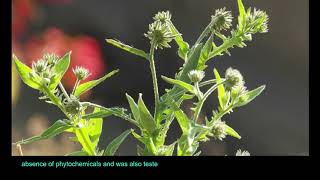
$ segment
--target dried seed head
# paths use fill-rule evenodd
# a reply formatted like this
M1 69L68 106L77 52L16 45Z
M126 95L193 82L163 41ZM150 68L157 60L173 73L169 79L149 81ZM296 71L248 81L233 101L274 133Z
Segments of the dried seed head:
M241 149L239 149L238 151L237 149L236 156L250 156L250 153L249 152L244 150L245 151L241 151Z
M230 68L227 69L225 75L226 82L225 84L226 90L231 91L233 89L243 89L245 83L241 74L237 69L234 69L230 67Z
M226 9L224 8L220 9L218 9L215 11L215 15L211 16L212 17L212 21L216 21L215 22L212 27L212 29L218 31L225 30L229 29L232 25L232 21L233 17L232 16L231 11L226 11Z
M159 21L164 24L171 20L171 15L169 11L161 11L163 12L159 12L152 18L156 21Z
M33 71L39 74L45 71L47 67L47 62L45 60L41 59L37 61L32 63L32 67Z
M203 79L205 75L204 71L196 70L191 70L188 74L189 77L191 81L195 83L195 82L199 82L203 80L201 79Z
M76 76L78 80L83 80L87 78L90 74L88 70L86 68L82 67L76 66L74 70L73 68L73 71Z
M217 139L221 140L226 137L227 133L226 132L226 126L224 121L219 120L215 120L213 123L212 128L212 132L211 130L212 136L216 139Z
M56 54L50 53L45 53L43 56L43 58L46 62L47 60L48 65L53 65L57 63L59 59L59 58Z
M159 48L161 49L165 48L169 48L171 47L169 44L175 36L171 33L170 29L168 28L166 24L164 24L159 21L155 21L154 23L150 24L149 25L149 30L145 35L144 33L145 37L146 37L150 39L150 43L153 44L154 44L155 49Z

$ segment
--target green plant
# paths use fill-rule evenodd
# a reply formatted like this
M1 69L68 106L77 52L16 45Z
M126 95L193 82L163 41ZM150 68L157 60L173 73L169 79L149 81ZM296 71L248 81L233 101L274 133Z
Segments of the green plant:
M113 155L124 139L131 133L143 146L137 145L137 154L144 156L172 156L176 148L176 156L196 156L201 153L198 149L200 142L208 141L212 137L217 140L222 140L228 135L240 139L240 135L222 120L223 116L230 113L235 109L249 103L265 89L264 85L252 90L247 90L242 75L238 70L231 68L227 69L223 79L217 70L213 68L214 79L204 81L206 64L210 59L226 54L230 54L229 50L235 46L242 48L246 46L245 41L250 41L253 34L268 32L268 17L265 12L251 8L245 9L241 0L237 0L239 11L237 27L231 31L230 36L225 36L225 31L231 28L232 16L230 11L226 11L225 8L216 10L209 23L198 38L194 45L190 46L183 38L171 20L171 14L167 11L158 13L153 17L154 22L149 25L149 30L145 35L150 41L150 48L148 52L129 46L117 40L107 39L106 42L143 58L149 63L153 83L154 99L154 114L146 106L140 93L137 103L128 93L126 95L132 114L127 114L125 109L117 107L107 108L88 102L82 102L78 99L81 94L97 85L117 72L118 70L113 71L100 79L80 84L82 80L90 74L86 69L79 67L73 70L78 79L71 94L67 93L60 82L70 62L70 52L60 59L53 55L46 55L39 61L33 64L32 69L21 63L16 56L12 56L23 82L44 94L42 98L55 105L66 115L67 119L57 121L41 135L17 142L18 145L25 144L52 137L66 131L75 134L74 140L79 142L82 146L82 150L68 155ZM173 40L178 46L178 55L183 61L183 66L179 69L174 78L161 76L163 80L172 85L172 89L166 89L166 93L160 96L158 89L158 83L155 61L155 50L169 48ZM132 129L126 131L109 144L105 150L99 150L97 146L101 133L102 119L112 115L119 117L128 121L138 128L140 132L136 132ZM217 90L219 107L214 110L210 118L205 116L205 123L201 123L199 119L204 103L215 90ZM171 144L166 144L166 137L171 124L174 120L178 122L182 132L181 137ZM181 104L187 100L193 101L195 105L191 108L192 114L191 118L180 108ZM213 42L217 39L223 40L219 46ZM87 113L86 108L94 108L93 112ZM248 155L249 153L242 153L239 150L238 155ZM203 91L204 87L209 87L207 91Z

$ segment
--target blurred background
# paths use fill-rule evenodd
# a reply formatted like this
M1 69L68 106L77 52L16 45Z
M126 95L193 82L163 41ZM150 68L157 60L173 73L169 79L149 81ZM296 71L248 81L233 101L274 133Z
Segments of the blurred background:
M174 0L103 0L12 0L12 51L25 63L29 65L35 60L41 57L44 52L51 52L61 56L72 49L71 66L63 80L64 85L70 90L75 80L71 68L78 65L88 68L92 74L88 80L96 79L113 70L119 68L120 72L85 95L84 99L109 107L114 106L128 107L125 92L137 99L139 93L143 93L144 100L148 107L153 107L153 99L152 82L148 64L141 58L127 53L104 42L106 38L114 38L141 49L148 50L149 42L143 35L148 29L148 24L152 22L153 15L159 11L168 10L172 13L172 20L189 44L193 44L201 32L208 23L215 9L225 7L233 13L234 17L238 16L236 0L201 0L197 1L191 0L178 1ZM308 80L309 22L308 1L294 0L272 1L255 1L243 0L245 7L251 6L266 11L270 18L268 33L255 35L252 42L247 43L248 47L231 49L232 56L222 56L211 60L207 69L207 78L213 78L211 68L216 67L222 75L228 67L238 68L242 73L248 88L252 89L262 84L266 84L266 90L256 100L244 107L237 109L223 119L241 135L243 139L239 140L228 137L222 142L212 141L204 143L199 147L203 155L234 155L237 149L247 150L253 155L309 155L309 84ZM12 69L12 141L14 142L40 133L52 124L56 120L64 117L58 108L37 99L40 93L22 84L13 66ZM70 134L64 134L51 139L23 146L24 155L62 155L80 149L79 145L68 140ZM176 54L176 46L173 42L171 49L160 50L156 52L157 74L173 77L178 68L183 64ZM127 122L114 116L104 119L104 128L99 147L103 148L114 138L127 129L133 127ZM136 147L137 141L130 136L121 146L117 155L136 155ZM178 124L174 122L167 139L169 144L180 135ZM212 96L210 101L205 105L204 112L209 113L218 106L216 96ZM159 79L160 94L164 94L164 89L171 87ZM12 147L12 155L17 155L16 149ZM185 103L183 108L187 110L190 104Z

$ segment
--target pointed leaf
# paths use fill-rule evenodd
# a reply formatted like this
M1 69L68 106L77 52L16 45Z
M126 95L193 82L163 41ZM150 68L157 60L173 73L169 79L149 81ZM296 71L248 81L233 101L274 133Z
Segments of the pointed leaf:
M84 151L88 153L88 155L93 155L95 154L94 149L94 145L91 141L90 137L89 136L88 129L85 127L81 127L77 129L76 130L75 132L78 140L82 146Z
M265 85L263 85L253 90L247 92L243 94L239 97L240 99L241 100L237 103L236 103L235 107L238 107L243 106L247 104L257 97L257 96L261 94L261 92L265 89Z
M164 80L168 83L175 85L177 85L182 88L192 93L194 93L193 86L185 82L179 80L173 79L163 76L161 76L163 80Z
M200 70L202 70L206 67L204 66L208 59L209 55L209 54L211 51L213 47L213 37L214 37L213 33L212 33L206 42L201 51L199 62L198 66Z
M120 135L116 138L110 143L109 144L106 148L104 152L103 156L113 156L118 149L119 147L126 138L133 130L131 129L129 130L127 130Z
M52 78L49 86L50 91L51 90L55 89L60 82L66 71L67 71L70 64L70 61L71 51L67 53L57 62L58 63L54 66L54 70L56 73L56 77L55 75L53 79Z
M103 77L97 80L88 81L88 82L81 84L76 88L74 95L77 97L78 97L85 92L91 89L96 86L102 82L106 79L112 76L118 72L119 72L118 68L117 70L113 70L113 71L107 74Z
M241 137L234 129L229 126L225 124L226 128L226 131L227 135L234 137L238 139L241 139Z
M119 41L111 39L106 39L107 42L113 45L126 51L131 53L142 57L148 60L149 58L148 54L141 50L130 46L123 43Z
M245 22L246 18L246 13L245 8L242 2L242 0L237 0L238 4L239 14L238 21L240 31L241 29L242 31L245 26L246 20Z
M140 118L140 122L139 122L142 127L146 129L149 134L150 136L156 128L156 125L154 120L152 116L147 108L144 103L142 98L142 94L140 92L139 97L138 103Z
M38 89L37 90L41 88L41 86L40 82L37 82L33 80L30 76L30 74L32 71L32 69L28 67L28 66L24 64L13 54L13 59L18 73L24 83L34 89Z
M100 136L102 132L103 119L101 118L92 118L89 120L88 133L90 135L92 143L93 143L93 147L95 148L92 149L96 149L97 145L99 141ZM94 112L100 112L100 109L95 107Z
M175 41L179 47L178 54L184 61L187 53L188 53L189 49L189 44L183 40L182 36L181 35L171 21L169 23L169 27L173 35L175 35Z
M35 136L32 137L18 142L15 144L27 144L38 141L43 140L54 137L55 136L63 132L67 129L68 129L73 126L72 125L64 121L60 120L58 120L50 127L44 131L41 135Z
M227 102L225 96L226 96L225 93L225 89L223 85L224 84L222 84L218 86L218 97L219 103L222 109L226 106ZM221 78L217 70L217 69L214 68L214 74L216 79L216 83L218 84L222 82Z
M127 100L128 100L131 111L135 119L135 120L139 122L140 120L140 114L138 106L134 101L132 97L126 93Z

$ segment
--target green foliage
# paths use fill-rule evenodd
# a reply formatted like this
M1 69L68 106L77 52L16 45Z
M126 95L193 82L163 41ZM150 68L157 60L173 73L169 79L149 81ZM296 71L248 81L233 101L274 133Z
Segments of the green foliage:
M82 67L77 67L73 70L77 79L72 92L68 94L60 80L68 69L71 59L71 51L60 58L53 54L46 54L30 68L24 64L13 54L13 59L19 75L24 83L34 89L40 91L43 96L39 98L57 106L66 115L66 120L58 120L40 135L16 142L17 145L26 144L54 137L60 133L67 132L75 135L70 140L80 143L83 149L66 154L66 156L113 156L124 141L130 134L144 146L137 145L137 156L173 156L175 151L177 156L198 156L202 153L198 149L200 143L213 139L223 141L227 135L241 140L240 135L221 118L230 113L234 110L249 103L265 90L264 85L252 90L247 90L240 71L230 68L226 70L225 77L221 77L217 69L213 69L214 79L204 80L207 62L217 56L230 55L230 49L236 47L242 48L246 46L245 41L252 41L252 35L259 33L264 33L268 31L268 15L262 11L250 8L246 9L241 0L237 0L239 12L238 21L236 27L230 31L230 36L225 35L232 25L232 14L224 8L216 10L209 23L198 37L196 42L191 46L183 39L182 35L175 26L171 19L170 11L156 13L145 35L150 43L150 48L148 53L142 50L135 48L113 39L106 39L107 43L133 54L146 59L145 63L149 63L153 85L154 99L154 108L147 107L140 92L137 102L130 95L126 94L131 113L127 113L126 109L119 107L105 107L89 102L81 102L79 98L82 94L96 86L119 71L115 70L98 79L83 83L80 82L90 74L88 70ZM170 44L174 40L178 47L177 54L184 62L173 78L161 76L163 80L172 86L163 95L159 95L155 55L158 49L171 48ZM114 116L125 120L134 125L139 131L135 132L135 129L126 130L108 144L104 150L99 150L99 142L101 138L103 118ZM209 96L213 94L216 89L219 108L213 110L211 119L204 115L204 123L201 116L202 109ZM171 125L176 120L181 130L181 136L172 143L167 145L166 138ZM186 110L182 106L186 100L193 102L192 107ZM249 153L239 153L239 155L248 155ZM223 43L216 45L215 40ZM86 110L94 108L91 112ZM153 108L155 112L150 112Z
M115 70L107 74L101 78L97 80L93 80L79 85L76 89L74 94L77 98L78 97L82 94L96 86L108 78L112 76L118 72L119 72L119 70Z

